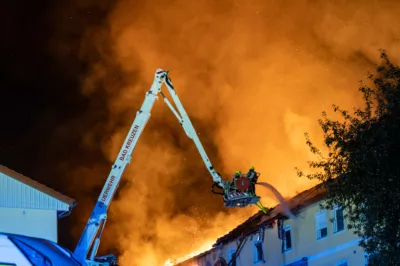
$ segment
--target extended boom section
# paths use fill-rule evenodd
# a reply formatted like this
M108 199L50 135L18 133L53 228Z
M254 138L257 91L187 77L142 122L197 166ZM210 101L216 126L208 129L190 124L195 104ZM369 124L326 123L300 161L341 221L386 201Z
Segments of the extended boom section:
M244 175L240 173L239 177L237 174L233 176L233 180L229 181L223 180L221 176L214 168L203 146L193 125L178 96L170 78L167 74L164 79L164 82L178 110L177 112L174 107L161 91L160 93L168 106L175 115L182 126L187 136L193 140L200 154L202 159L213 179L213 185L211 189L213 193L222 195L225 203L225 207L245 207L245 206L258 203L260 199L255 193L255 184L260 174L254 171L254 167L251 167L250 172ZM216 192L213 187L216 187L223 190L220 192ZM263 207L258 206L264 211Z
M140 136L150 117L153 106L158 97L158 93L162 95L164 101L174 114L183 128L187 136L192 139L197 148L204 163L212 177L213 181L212 192L223 196L225 207L244 207L250 204L257 204L260 198L255 193L255 187L259 174L251 167L249 173L243 175L238 170L231 181L224 181L221 176L214 168L198 136L198 135L177 94L171 80L168 76L168 72L161 69L157 69L153 83L150 89L146 94L145 99L140 109L137 113L133 123L118 155L114 163L96 204L86 225L80 239L74 252L77 256L86 260L89 265L101 265L105 266L118 264L116 258L112 255L95 258L100 243L100 239L107 219L107 211L120 182L125 169L129 163L132 155ZM178 110L177 111L161 90L163 82L165 84ZM215 187L220 188L220 193L214 190Z
M90 248L93 249L89 260L94 260L100 241L101 233L107 218L107 211L111 201L119 185L123 173L126 167L130 163L132 153L145 126L151 115L151 110L158 97L157 95L162 84L161 74L156 74L155 78L150 90L146 94L145 99L140 109L137 113L134 121L118 155L114 163L104 186L96 204L83 232L74 253L78 256L87 259Z
M223 189L226 185L220 174L216 172L211 162L208 157L206 152L200 141L194 128L175 90L169 77L167 75L164 80L165 84L168 89L171 96L178 110L178 113L168 99L161 93L163 97L165 102L171 110L175 115L182 126L186 134L189 138L193 140L200 154L202 159L211 175L213 179L213 182L217 184L219 188Z

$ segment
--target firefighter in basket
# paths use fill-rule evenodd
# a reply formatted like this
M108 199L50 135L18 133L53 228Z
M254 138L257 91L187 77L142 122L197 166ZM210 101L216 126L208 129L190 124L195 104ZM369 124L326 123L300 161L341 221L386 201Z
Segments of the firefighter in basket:
M251 191L255 196L255 184L257 183L258 179L258 174L255 170L254 166L251 166L248 173L247 172L247 176L249 180L251 183Z

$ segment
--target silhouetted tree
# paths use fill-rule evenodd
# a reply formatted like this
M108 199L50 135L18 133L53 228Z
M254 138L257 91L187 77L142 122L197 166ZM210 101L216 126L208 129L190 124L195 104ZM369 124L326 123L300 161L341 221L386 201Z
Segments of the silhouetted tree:
M368 78L373 82L372 86L362 85L360 89L366 106L354 110L353 114L333 104L334 112L341 114L342 119L338 120L329 119L324 111L319 123L324 133L324 140L329 153L326 157L313 144L306 133L306 141L312 152L317 156L318 160L309 162L310 167L317 170L315 174L305 174L297 168L298 175L322 181L325 185L328 192L324 208L330 209L335 205L343 206L348 222L348 227L353 230L362 240L360 244L369 255L369 265L400 265L400 68L392 63L385 52L381 50L381 57L382 61L378 66L375 74L369 74Z

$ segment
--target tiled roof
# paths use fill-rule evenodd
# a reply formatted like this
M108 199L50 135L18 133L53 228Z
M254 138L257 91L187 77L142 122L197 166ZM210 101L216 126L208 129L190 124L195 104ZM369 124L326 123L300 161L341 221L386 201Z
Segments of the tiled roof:
M0 172L6 175L11 178L12 178L44 193L72 207L76 204L76 200L73 199L58 192L53 189L46 186L36 181L16 172L4 166L0 165Z

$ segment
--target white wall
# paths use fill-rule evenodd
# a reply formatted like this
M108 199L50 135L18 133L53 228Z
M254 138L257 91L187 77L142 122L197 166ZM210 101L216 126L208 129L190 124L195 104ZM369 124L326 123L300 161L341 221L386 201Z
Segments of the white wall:
M284 225L290 225L291 227L292 250L284 253L284 263L286 264L300 259L303 257L308 257L310 266L333 265L343 260L347 260L349 265L363 265L364 259L364 251L358 245L359 238L351 231L347 230L347 221L345 218L345 230L337 233L333 233L333 222L329 220L333 218L331 210L327 210L326 214L327 222L327 229L328 233L326 238L318 240L316 238L316 227L315 214L320 211L320 206L318 206L322 201L311 205L301 211L298 215L298 219L296 221L289 219L284 222Z
M0 232L11 233L29 236L42 238L57 242L57 210L24 209L14 208L4 208L0 207Z

